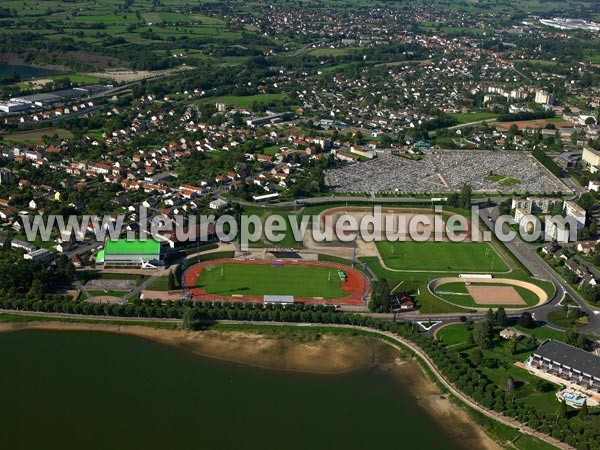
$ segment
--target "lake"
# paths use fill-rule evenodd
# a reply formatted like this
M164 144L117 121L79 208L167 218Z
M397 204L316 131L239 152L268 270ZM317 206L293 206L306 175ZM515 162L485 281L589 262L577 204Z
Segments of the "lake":
M0 76L6 75L10 75L15 72L21 76L21 78L30 78L48 75L54 74L57 72L51 70L42 68L20 65L13 65L2 63L0 63Z
M356 372L342 375L318 375L264 370L200 357L185 350L130 336L93 332L53 331L30 330L0 334L0 385L3 390L0 405L0 444L5 449L84 450L140 449L319 450L417 449L422 450L456 450L460 448L430 416L417 406L416 401L397 381L386 375L375 371Z

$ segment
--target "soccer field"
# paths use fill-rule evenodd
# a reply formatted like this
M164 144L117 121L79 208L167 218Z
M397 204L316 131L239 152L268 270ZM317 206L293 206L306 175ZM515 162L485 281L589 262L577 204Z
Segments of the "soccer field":
M346 297L351 294L342 290L341 282L336 268L312 266L288 265L279 266L252 264L217 264L206 267L201 273L196 282L196 286L203 288L207 293L224 296L237 295L253 295L257 296L268 295L290 295L298 297L322 297L328 299L334 299Z
M383 241L377 243L378 250L386 265L391 269L406 270L418 270L468 272L503 272L508 270L506 263L501 259L492 247L488 243L472 242L467 243L443 242L391 242Z

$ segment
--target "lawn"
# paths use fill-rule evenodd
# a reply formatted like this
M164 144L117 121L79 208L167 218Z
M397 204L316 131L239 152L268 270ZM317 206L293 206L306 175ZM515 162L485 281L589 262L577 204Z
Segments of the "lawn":
M513 444L517 449L522 450L554 450L558 448L531 435L521 434Z
M169 291L168 284L168 276L158 276L147 288L148 290L163 291Z
M465 343L467 342L468 337L471 332L467 329L465 324L453 324L441 328L437 334L437 339L441 342L449 346Z
M562 341L564 342L565 338L565 334L564 332L552 329L545 326L536 326L530 329L522 327L521 325L515 324L514 328L528 335L533 336L539 341L542 342L548 339L552 339Z
M578 318L577 319L576 312L573 308L569 308L569 312L566 312L562 309L549 312L547 316L548 321L555 325L565 328L580 327L586 326L588 322L586 317Z
M508 267L488 243L424 242L415 242L411 241L401 242L394 242L382 241L377 243L378 250L386 265L392 269L405 270L444 271L448 270L462 272L503 272L508 271Z
M78 74L73 73L69 74L51 76L54 81L69 79L71 83L79 85L84 84L106 83L107 79L89 75L83 74Z
M497 117L498 115L494 113L488 112L481 112L477 113L462 113L450 114L450 116L457 120L460 124L466 123L475 122L483 120L493 119Z
M230 106L234 106L242 108L250 108L254 102L268 104L280 101L286 101L288 97L286 94L280 94L276 93L274 94L261 94L245 96L231 96L211 97L210 99L211 103L224 103Z
M502 186L506 186L508 187L520 184L520 180L514 178L508 177L501 175L491 175L484 178L486 179L484 180L496 183Z
M325 267L287 265L281 266L240 264L229 264L225 263L206 267L200 275L196 283L200 287L204 288L208 293L222 295L291 295L301 297L320 297L330 299L342 298L349 295L342 290L341 282L336 269Z

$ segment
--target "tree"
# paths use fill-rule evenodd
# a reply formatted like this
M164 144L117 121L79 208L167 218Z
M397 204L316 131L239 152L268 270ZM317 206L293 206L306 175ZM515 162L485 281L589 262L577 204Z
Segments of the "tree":
M183 328L186 330L193 330L198 320L198 312L196 308L185 307L183 314Z
M492 347L492 341L490 333L490 325L487 319L482 321L475 323L473 331L473 338L476 345L481 349L487 349Z
M531 313L527 312L523 312L520 316L518 320L519 325L520 325L525 328L532 328L534 324L534 321L532 316Z
M175 289L176 283L175 276L172 270L170 270L168 276L168 290L170 291Z
M557 414L558 417L562 418L566 418L567 416L567 405L565 400L563 399L560 403L558 407Z
M509 339L509 351L511 355L513 355L517 353L517 345L518 343L516 334Z
M538 391L543 392L548 392L552 390L553 388L552 384L548 382L541 378L537 378L535 382L535 386Z
M506 326L507 318L506 312L504 308L502 307L501 307L497 310L496 315L496 325L503 327Z
M471 355L470 359L473 366L478 367L481 363L483 359L483 352L478 348L476 348L471 354Z
M525 339L524 343L526 350L530 351L534 350L537 346L537 341L535 337L534 336L530 336Z
M472 190L471 186L467 184L463 184L461 191L459 195L458 204L459 202L459 207L463 209L470 209L471 205L471 200Z
M31 284L31 286L28 293L30 297L37 299L42 299L45 293L45 287L43 282L38 278L34 278Z
M589 414L589 412L587 406L587 401L586 401L582 403L584 404L582 405L581 406L581 410L580 408L578 416L585 419Z
M508 376L505 381L504 384L504 388L506 392L513 392L515 388L515 383L512 377Z
M597 266L600 266L600 250L595 250L594 253L593 260L593 264Z
M589 414L587 403L587 401L584 401L580 410L578 416L582 418L587 418Z

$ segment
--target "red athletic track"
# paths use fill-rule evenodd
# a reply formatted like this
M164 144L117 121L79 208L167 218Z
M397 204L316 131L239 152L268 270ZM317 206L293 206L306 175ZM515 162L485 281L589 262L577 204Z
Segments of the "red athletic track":
M349 305L363 305L362 295L369 292L369 283L365 276L357 270L350 267L333 263L323 262L310 262L254 260L243 260L219 259L199 263L190 267L184 274L183 278L185 289L191 295L190 299L198 301L216 301L263 302L263 296L221 296L207 293L204 289L196 286L196 281L205 267L220 264L252 264L271 265L274 263L285 265L324 266L343 270L347 276L347 281L342 284L342 291L350 293L347 297L336 299L320 299L300 297L293 297L296 302L316 304Z

